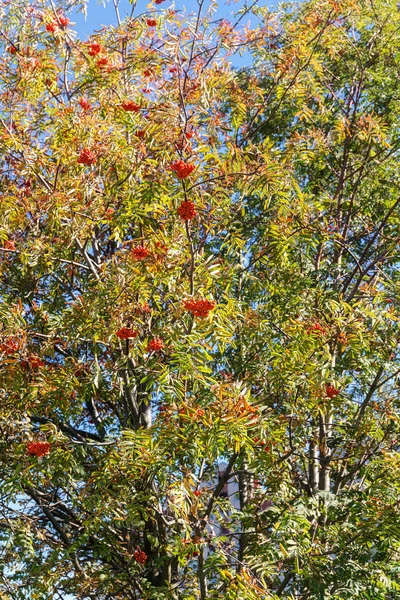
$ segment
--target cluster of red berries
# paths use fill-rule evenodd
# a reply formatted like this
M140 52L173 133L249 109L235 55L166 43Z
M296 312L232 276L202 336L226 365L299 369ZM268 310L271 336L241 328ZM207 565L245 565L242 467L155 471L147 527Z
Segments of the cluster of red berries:
M143 565L145 564L147 560L147 556L146 553L139 549L137 549L134 553L134 555L133 555L136 562Z
M339 395L340 391L332 385L326 385L326 396L330 398L331 399Z
M19 349L19 343L14 340L10 339L5 341L7 342L3 344L0 344L0 352L1 352L8 356L9 355L16 353Z
M156 337L149 341L147 348L148 352L156 352L161 351L164 347L164 343L162 339L157 337Z
M106 67L109 65L109 61L107 57L105 57L98 59L98 61L96 63L97 67L101 68Z
M322 335L326 335L326 330L317 322L315 323L314 323L307 329L307 333L309 334Z
M18 52L18 50L16 46L12 45L7 47L7 51L11 54L14 54Z
M147 26L151 27L155 27L157 23L156 19L147 19L146 22Z
M66 28L70 22L70 19L64 16L58 16L58 22L56 21L52 21L46 24L46 30L51 33L54 33L59 27L64 28Z
M98 55L103 49L103 48L100 44L96 43L92 43L88 45L87 50L88 54L93 57Z
M58 28L58 26L56 22L52 21L46 24L46 31L48 31L50 33L54 33Z
M9 250L15 251L16 250L16 246L14 241L10 240L6 240L3 245L4 249Z
M136 130L135 136L139 138L140 139L144 139L145 135L145 131L143 130L138 130L137 132Z
M191 201L183 201L177 210L178 215L184 220L190 220L194 218L196 216L197 212L196 212L194 203Z
M77 163L89 166L95 163L96 161L96 156L90 149L86 148L84 148L80 153Z
M131 252L133 256L136 260L142 260L146 258L150 253L150 251L143 246L139 245L135 247L134 247Z
M175 172L177 176L179 179L183 179L189 176L195 169L195 165L189 164L185 162L185 161L181 159L181 160L175 162L170 165L170 169Z
M121 104L123 110L127 112L138 112L141 110L141 106L132 101L126 101Z
M31 442L27 443L27 451L29 455L32 455L40 457L49 454L51 449L51 444L48 442Z
M45 366L45 362L41 360L38 356L34 355L32 355L26 360L21 361L21 365L26 371L30 368L34 370L39 369L37 368L41 367Z
M92 105L90 104L88 100L82 97L83 98L80 98L78 102L80 106L83 110L88 111L92 109Z
M202 300L204 299L198 300L190 299L184 301L184 307L194 315L194 316L202 318L206 318L209 316L209 312L215 308L216 304L214 301L206 300Z
M138 336L138 331L128 328L122 328L117 331L115 335L120 339L127 339L134 338Z

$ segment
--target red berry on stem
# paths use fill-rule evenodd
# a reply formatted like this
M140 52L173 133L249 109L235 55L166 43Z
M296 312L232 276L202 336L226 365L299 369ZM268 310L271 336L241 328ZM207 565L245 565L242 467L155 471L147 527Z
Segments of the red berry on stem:
M51 32L49 33L54 33L57 29L58 28L57 23L56 23L53 21L47 24L46 25L46 31Z
M143 565L146 563L147 559L147 555L141 549L137 549L134 553L134 555L133 555L136 562Z
M80 98L78 102L80 106L83 110L87 111L91 110L92 106L88 101L88 100L82 97L83 98Z
M84 148L81 152L78 159L78 164L81 164L89 166L95 163L96 161L96 157L94 153L89 149L88 148Z
M331 399L339 395L340 391L332 385L326 385L326 396L330 398Z
M51 449L51 444L47 442L28 442L27 445L27 451L29 455L34 455L40 457L49 454Z
M182 160L178 160L180 161L176 161L170 165L170 169L176 173L176 174L179 179L183 179L189 176L195 169L195 165L189 164Z
M150 352L156 352L161 351L164 347L164 342L160 338L156 337L149 341L147 349Z
M63 28L67 27L70 22L70 20L69 18L64 16L60 16L58 19L60 24Z
M115 335L120 339L129 339L134 338L138 336L138 331L128 328L122 328L117 331Z
M99 54L103 49L103 48L100 44L96 43L92 43L88 45L88 49L87 51L89 55L93 57Z
M150 253L149 250L144 247L145 246L138 245L132 249L132 253L133 257L137 260L142 260L146 258Z
M184 307L196 317L205 318L209 316L209 312L215 308L216 304L214 301L204 300L198 300L190 299L184 301Z
M141 110L141 106L132 101L126 101L121 104L122 109L127 112L138 112Z
M190 220L194 218L196 216L197 212L196 212L194 203L191 201L183 201L177 210L179 216L184 220Z

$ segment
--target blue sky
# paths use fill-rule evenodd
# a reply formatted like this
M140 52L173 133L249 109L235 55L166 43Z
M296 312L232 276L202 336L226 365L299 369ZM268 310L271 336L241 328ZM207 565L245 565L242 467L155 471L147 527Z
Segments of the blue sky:
M116 20L113 0L108 1L104 4L100 3L95 0L89 0L87 7L87 19L85 20L83 14L79 14L74 19L79 37L85 38L96 29L100 29L103 25L116 24ZM166 1L159 5L150 4L144 0L138 0L134 12L135 16L148 12L152 9L162 10L166 8L174 7L177 10L185 10L189 13L193 12L197 12L198 4L196 0L188 0ZM238 10L242 3L234 2L229 3L219 2L216 14L216 18L229 18L233 11ZM119 8L121 19L132 11L132 4L127 0L120 0ZM258 4L271 6L272 3L261 0ZM210 1L205 1L203 11L209 7Z

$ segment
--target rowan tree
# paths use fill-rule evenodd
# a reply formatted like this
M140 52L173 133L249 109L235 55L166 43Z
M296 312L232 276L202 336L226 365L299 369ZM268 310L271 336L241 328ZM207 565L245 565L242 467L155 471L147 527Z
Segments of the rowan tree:
M396 599L400 590L398 358L399 173L399 10L394 0L325 0L286 5L272 11L256 4L240 8L232 22L215 19L214 7L202 3L193 17L157 1L143 14L120 20L83 41L76 37L68 3L14 1L1 3L0 115L1 119L0 288L1 571L0 595L14 600L67 598L176 600L301 598L309 600ZM238 480L239 509L222 492L231 480ZM248 66L232 68L231 55L244 51ZM216 475L222 459L228 464L218 480Z

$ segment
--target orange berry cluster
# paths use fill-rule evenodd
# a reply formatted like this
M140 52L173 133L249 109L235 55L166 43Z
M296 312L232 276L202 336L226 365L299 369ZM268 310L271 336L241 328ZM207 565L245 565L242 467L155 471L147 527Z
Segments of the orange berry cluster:
M145 564L147 560L147 556L146 553L139 549L137 549L134 553L134 555L133 555L136 562L143 565Z
M0 344L0 352L3 353L8 356L17 352L18 352L20 345L18 342L11 339L7 339L5 344Z
M139 245L132 249L132 253L133 257L137 260L142 260L146 258L149 255L150 251L143 246Z
M194 315L194 316L202 318L206 318L209 316L209 312L215 308L216 304L214 301L206 300L202 300L204 299L198 300L191 299L184 301L184 307Z
M152 352L152 351L156 352L161 351L164 347L164 343L162 339L157 337L156 337L149 341L147 348L148 352Z
M39 368L45 366L45 362L41 360L38 356L34 355L32 355L27 359L29 360L25 360L21 361L21 364L22 368L26 369L26 370L30 368L34 370Z
M340 391L332 385L327 385L326 388L326 396L330 398L331 399L339 395Z
M31 442L27 443L27 451L29 455L32 455L40 457L49 454L51 449L51 444L47 442L41 442L37 441L39 442Z
M96 159L96 155L89 149L88 148L84 148L80 153L77 163L89 166L95 163Z
M88 47L87 51L89 55L93 57L98 55L103 49L101 45L97 43L92 43L88 45Z
M80 98L78 102L81 108L86 111L91 110L92 106L87 99L83 98Z
M58 18L58 22L56 21L52 21L46 24L46 31L53 33L60 27L65 29L68 25L70 21L70 19L64 16L59 16Z
M196 167L194 165L186 163L185 161L181 160L175 162L170 165L170 169L175 172L177 176L179 179L183 179L187 177L194 171Z
M191 201L183 201L179 207L177 211L179 216L184 220L190 220L194 218L196 216L197 212L196 212L194 203Z
M121 105L124 111L129 112L138 112L141 110L141 106L132 101L126 101L121 103Z
M116 332L116 336L120 339L127 339L134 338L138 336L138 331L130 329L131 328L122 328Z
M313 324L312 325L312 326L307 329L307 333L310 334L320 335L318 334L326 335L326 331L318 322Z

